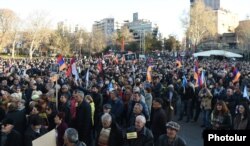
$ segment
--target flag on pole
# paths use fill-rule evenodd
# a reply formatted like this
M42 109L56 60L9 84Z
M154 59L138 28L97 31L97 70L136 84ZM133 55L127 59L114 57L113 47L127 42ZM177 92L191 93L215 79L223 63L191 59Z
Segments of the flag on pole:
M89 85L89 67L86 74L86 89Z
M102 60L99 60L97 66L99 73L102 73L103 69L102 64Z
M75 62L71 65L72 69L72 73L75 77L75 80L78 80L79 78L78 72L76 67L76 63Z
M247 86L244 87L243 97L248 99L249 101L248 89L247 91Z
M132 68L132 72L134 73L135 72L135 68L133 63Z
M176 60L176 64L177 68L181 68L182 67L181 60L179 58Z
M149 66L147 70L147 80L148 82L152 82L152 74L151 76L152 72L151 74L152 70L152 66Z
M199 73L198 66L198 61L195 61L194 66L194 75L195 83L195 87L198 87L199 85L200 71Z
M183 77L182 84L182 85L184 89L187 85L187 80L185 74Z
M72 75L70 74L72 73L75 77L76 82L79 78L79 77L76 65L76 58L74 57L72 57L70 61L70 66L69 66L67 71L66 74L68 76Z
M234 83L238 82L241 75L239 71L235 66L233 69L233 73L234 79L231 81Z
M57 62L59 65L59 71L61 71L67 67L65 62L64 61L63 57L60 53L57 58Z
M76 58L73 56L70 61L70 65L69 63L67 71L66 74L66 76L69 77L71 75L72 71L72 64L76 62Z
M110 82L108 86L108 90L109 92L113 90L114 90L112 82Z
M199 84L200 88L204 83L205 85L205 75L204 71L202 71L201 76L199 78Z

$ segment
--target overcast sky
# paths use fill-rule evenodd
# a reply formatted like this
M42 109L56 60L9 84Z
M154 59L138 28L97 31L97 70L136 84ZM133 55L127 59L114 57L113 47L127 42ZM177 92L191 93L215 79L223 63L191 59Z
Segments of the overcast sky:
M67 21L73 24L79 24L89 31L91 30L94 21L109 17L113 17L117 21L121 23L124 20L128 20L132 21L132 15L135 11L139 13L139 19L144 19L151 20L153 24L157 24L161 33L165 36L172 34L176 35L180 40L183 35L182 25L180 21L180 18L183 13L188 11L190 5L189 0L0 0L0 8L7 8L11 9L17 13L22 19L27 18L28 15L36 10L42 10L48 12L53 20L53 25L60 21L68 20ZM240 19L245 19L248 13L250 16L250 0L221 0L221 6L226 9L238 14Z

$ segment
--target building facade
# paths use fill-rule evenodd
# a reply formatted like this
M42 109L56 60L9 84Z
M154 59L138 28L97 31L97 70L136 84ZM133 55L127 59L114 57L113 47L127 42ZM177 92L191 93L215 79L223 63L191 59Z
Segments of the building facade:
M92 31L93 33L97 31L101 31L105 36L106 38L109 37L113 34L114 30L114 18L106 18L104 19L100 20L102 21L95 21L95 22L92 27Z
M239 19L238 15L227 10L220 9L218 10L214 10L215 15L216 19L216 23L215 21L217 28L217 34L223 35L221 34L225 33L233 33L235 32L235 28L239 25Z
M133 13L133 20L132 22L128 22L123 25L126 26L127 26L129 30L131 30L133 33L135 39L139 41L141 37L143 37L148 33L152 33L153 29L152 24L153 23L148 20L140 19L139 20L138 13Z
M203 0L205 5L207 6L205 7L209 7L214 10L217 10L221 8L221 4L220 0ZM190 0L191 5L197 0Z

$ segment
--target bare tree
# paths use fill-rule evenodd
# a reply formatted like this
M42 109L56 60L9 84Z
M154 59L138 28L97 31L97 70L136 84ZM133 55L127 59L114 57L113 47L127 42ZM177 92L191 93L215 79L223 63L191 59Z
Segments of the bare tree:
M68 54L70 50L70 38L69 34L62 34L60 31L56 30L52 32L50 36L50 49L53 50L58 50L63 54Z
M124 37L124 41L126 42L130 42L134 41L134 37L132 33L130 31L127 26L123 26L121 29L121 36L119 37Z
M16 46L18 40L20 40L21 23L21 20L18 18L20 17L16 17L12 26L11 31L9 37L10 35L10 40L12 44L12 52L11 50L12 54L12 58L16 57L15 56Z
M187 37L191 40L195 48L205 39L212 37L216 34L216 25L215 14L212 9L206 7L203 1L204 0L198 0L191 6L189 14L183 19L186 19L182 21L185 28L186 27L187 28L186 33Z
M240 22L239 26L236 28L235 33L236 31L237 40L239 43L239 45L243 52L243 50L250 52L248 50L250 47L250 20L246 20L241 22Z
M81 30L77 31L75 35L76 35L76 40L77 40L76 42L79 49L80 54L81 56L84 50L86 52L87 51L86 48L88 47L89 39L90 36L89 35L85 29L79 29Z
M11 32L13 29L17 19L17 17L14 11L13 11L9 9L0 9L0 48L1 50L3 46L8 44L9 42Z
M50 35L52 31L49 29L50 23L50 22L51 21L47 20L47 16L45 12L39 11L35 11L37 12L33 12L31 16L30 16L28 20L29 20L27 27L27 32L28 32L26 36L26 41L30 42L29 43L29 55L30 59L32 59L34 51L38 49L42 43L48 41Z
M92 39L91 47L92 51L97 52L95 53L99 52L103 51L103 50L106 46L106 42L105 35L100 31L97 31L93 32L91 37L92 37L91 41Z

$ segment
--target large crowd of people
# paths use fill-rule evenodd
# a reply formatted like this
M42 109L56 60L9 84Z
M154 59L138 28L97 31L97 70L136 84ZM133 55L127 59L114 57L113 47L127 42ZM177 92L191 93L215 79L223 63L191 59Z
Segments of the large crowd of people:
M68 67L60 69L63 64L59 64L60 71L55 73L56 59L42 59L24 60L0 59L0 119L2 128L1 135L1 146L32 146L32 141L50 131L56 128L57 146L95 146L186 146L185 140L177 135L181 128L177 121L185 120L185 122L197 122L201 119L201 127L208 129L220 130L239 129L250 129L249 100L247 90L250 86L250 62L211 59L195 60L191 58L184 58L176 63L176 58L166 56L159 59L136 60L128 61L115 58L101 58L93 57L82 59L72 59L68 63Z

